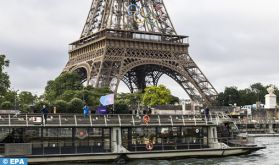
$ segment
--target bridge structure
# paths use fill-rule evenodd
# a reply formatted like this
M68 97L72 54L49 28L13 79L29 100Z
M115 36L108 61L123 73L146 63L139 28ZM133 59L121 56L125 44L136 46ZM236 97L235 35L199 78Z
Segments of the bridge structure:
M80 37L77 41L71 43L69 51L69 60L62 72L76 72L80 74L82 78L82 82L95 87L109 87L116 93L121 80L127 85L131 92L143 91L145 87L152 85L158 85L158 81L163 75L167 75L178 83L189 96L191 100L209 104L213 102L218 94L216 90L203 73L191 57L188 51L189 45L188 40L188 36L178 35L173 25L163 1L164 0L93 0L86 22Z

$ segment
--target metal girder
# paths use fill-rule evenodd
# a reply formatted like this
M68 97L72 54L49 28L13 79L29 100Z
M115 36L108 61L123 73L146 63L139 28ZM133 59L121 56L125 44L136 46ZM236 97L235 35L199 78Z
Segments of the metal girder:
M163 0L109 0L93 0L83 31L81 35L81 38L88 36L97 32L103 29L113 29L130 30L150 32L158 32L166 34L176 34L175 30L170 19L167 11L164 4Z
M186 36L177 35L165 7L163 0L93 0L91 8L83 30L80 39L70 44L70 59L63 71L70 71L77 70L83 77L83 82L86 78L89 84L95 87L109 87L116 93L121 80L127 85L131 92L143 91L146 86L157 85L160 78L165 74L177 82L189 96L193 100L203 102L210 104L216 97L218 93L187 52L189 45L185 40ZM87 72L85 79L82 68L82 66Z

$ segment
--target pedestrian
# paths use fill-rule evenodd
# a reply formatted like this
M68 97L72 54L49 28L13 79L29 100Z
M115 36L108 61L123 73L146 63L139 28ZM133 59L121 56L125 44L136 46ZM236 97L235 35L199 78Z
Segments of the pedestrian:
M143 111L144 116L146 113L147 115L147 110L145 108Z
M204 110L205 115L207 119L208 121L209 119L209 108L207 106Z
M46 106L44 104L42 109L41 110L42 115L43 113L43 117L45 124L47 124L48 110ZM42 120L42 122L43 122L43 121Z
M88 107L86 103L83 108L83 111L84 117L88 117L89 115L89 110L90 112L89 107L89 105Z
M148 115L151 115L152 114L152 110L151 107L148 107Z

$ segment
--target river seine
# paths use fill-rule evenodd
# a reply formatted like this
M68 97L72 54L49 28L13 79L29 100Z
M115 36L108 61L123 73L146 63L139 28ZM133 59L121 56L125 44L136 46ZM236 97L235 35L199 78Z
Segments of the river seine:
M266 146L266 149L260 150L256 152L249 155L238 156L226 157L222 158L200 159L194 159L172 160L174 161L164 160L157 161L149 160L140 160L127 162L127 165L279 165L279 137L266 137L262 138L256 138L255 141L257 144ZM110 165L108 164L93 164L96 165Z

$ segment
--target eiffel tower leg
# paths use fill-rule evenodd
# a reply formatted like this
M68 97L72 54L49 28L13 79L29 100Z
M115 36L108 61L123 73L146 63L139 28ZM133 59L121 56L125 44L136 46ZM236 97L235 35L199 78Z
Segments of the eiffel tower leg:
M112 91L117 92L118 84L119 86L118 79L118 75L120 66L120 62L118 61L113 61L105 59L102 60L104 61L94 63L93 66L94 66L91 75L92 75L91 80L91 85L98 88L103 87L107 87L111 89Z
M131 93L138 92L143 92L146 87L151 85L156 86L158 85L158 82L160 78L163 74L164 73L152 70L149 70L153 68L147 68L141 67L133 69L126 74L123 79L123 81L128 87L130 89Z
M192 100L196 100L201 102L205 102L208 104L210 103L213 96L216 96L217 92L216 91L210 84L203 74L200 71L193 61L190 61L191 65L185 63L179 63L176 61L164 61L164 62L156 60L152 60L148 59L150 60L142 60L130 63L125 65L126 66L124 70L128 71L132 70L137 67L146 65L147 64L152 64L152 67L156 69L162 74L162 73L166 74L176 81L176 82L182 86L182 87Z
M71 72L75 72L81 76L81 83L85 83L86 81L86 85L89 85L89 83L91 75L90 72L91 74L91 68L90 64L87 63L87 62L83 62L85 63L82 63L74 65L69 65L65 67L62 73Z
M137 88L135 83L134 82L136 81L132 80L136 77L134 76L129 72L123 77L122 81L126 84L126 85L129 89L131 93L133 93L137 91ZM117 80L120 82L120 79Z
M157 71L151 71L153 72L149 72L147 75L147 80L148 78L147 82L148 86L153 85L154 86L158 86L158 84L159 80L164 73Z

